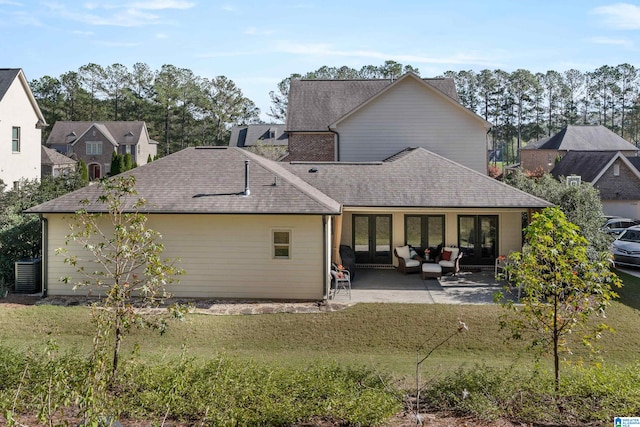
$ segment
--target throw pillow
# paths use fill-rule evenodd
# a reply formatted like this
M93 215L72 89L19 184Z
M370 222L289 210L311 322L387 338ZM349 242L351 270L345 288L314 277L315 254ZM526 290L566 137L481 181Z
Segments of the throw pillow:
M441 254L441 260L449 261L451 258L452 252L450 251L443 250Z
M396 249L397 256L405 259L409 259L410 257L410 253L409 246L401 246L403 247L397 247Z

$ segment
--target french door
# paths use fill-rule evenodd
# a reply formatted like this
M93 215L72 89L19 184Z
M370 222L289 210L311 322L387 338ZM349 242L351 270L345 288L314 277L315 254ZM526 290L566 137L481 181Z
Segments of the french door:
M498 254L498 216L492 215L460 215L458 218L458 245L464 254L460 264L473 265L493 264Z
M391 246L392 238L392 219L391 215L365 215L353 214L352 238L356 259L356 263L369 264L373 263L378 264L392 264L392 250Z

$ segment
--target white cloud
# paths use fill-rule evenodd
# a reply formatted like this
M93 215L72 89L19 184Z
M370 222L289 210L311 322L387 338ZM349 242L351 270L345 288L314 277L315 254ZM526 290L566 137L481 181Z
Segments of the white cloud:
M635 30L640 29L640 6L627 3L617 3L609 5L595 8L590 13L603 16L605 23L610 26L616 29L627 30Z
M259 29L255 27L248 27L244 32L244 34L249 35L270 35L274 34L274 31L272 30Z
M168 35L164 33L156 33L155 36L157 39L167 39L168 37Z
M238 12L238 9L234 6L230 4L226 4L222 6L221 5L221 9L224 11L229 12Z
M274 47L277 52L299 55L326 57L356 57L380 60L392 60L400 62L423 64L471 64L487 66L493 66L497 65L495 61L478 55L461 53L444 57L437 57L414 54L407 54L384 52L369 50L341 50L333 48L330 44L316 43L302 43L280 42Z
M597 44L612 45L623 46L629 48L633 48L633 43L626 39L619 39L604 37L594 37L589 40L593 43Z
M0 0L0 5L20 6L23 6L23 4L15 1L9 0Z
M107 47L127 48L131 48L140 46L141 44L140 43L128 42L122 42L102 41L97 41L96 44Z
M101 26L134 27L157 24L161 23L161 15L148 11L159 11L167 9L187 9L196 5L192 2L176 0L149 0L130 3L117 4L113 3L96 3L88 2L83 4L83 8L67 8L64 4L51 2L45 5L52 11L67 19L82 22L91 25Z

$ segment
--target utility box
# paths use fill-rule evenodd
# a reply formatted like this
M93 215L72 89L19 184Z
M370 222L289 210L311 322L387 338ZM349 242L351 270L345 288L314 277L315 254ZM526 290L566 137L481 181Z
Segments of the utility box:
M15 293L36 293L41 291L41 258L36 258L32 259L25 259L15 262Z

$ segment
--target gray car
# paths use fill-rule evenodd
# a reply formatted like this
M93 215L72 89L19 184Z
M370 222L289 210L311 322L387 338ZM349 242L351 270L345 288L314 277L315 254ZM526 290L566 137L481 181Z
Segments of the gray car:
M601 229L609 234L618 235L622 232L629 227L633 226L640 225L640 221L634 219L626 218L618 218L610 218Z
M611 251L616 265L620 265L640 267L640 226L633 226L623 231L615 241L611 244Z

